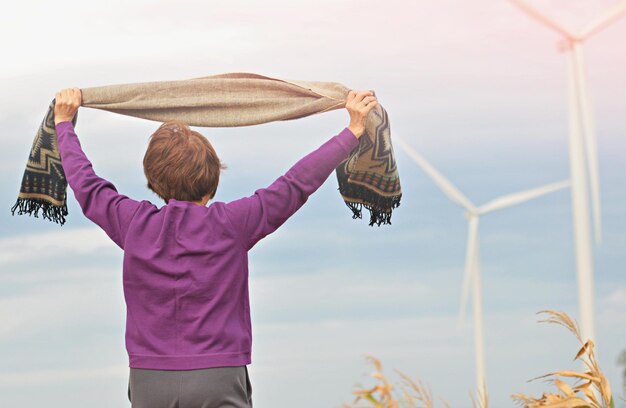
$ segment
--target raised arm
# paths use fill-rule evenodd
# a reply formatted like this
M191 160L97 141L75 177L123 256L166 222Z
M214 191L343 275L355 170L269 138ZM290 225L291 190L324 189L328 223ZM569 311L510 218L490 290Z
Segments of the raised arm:
M309 196L319 188L333 171L358 145L358 140L364 131L364 120L368 113L377 103L373 93L368 91L358 93L351 91L346 105L351 117L350 125L318 148L301 159L286 172L266 188L256 190L253 195L225 204L226 214L236 230L240 235L240 239L246 250L250 249L261 239L276 230L306 202Z
M91 163L83 152L80 142L71 121L80 103L80 94L76 95L75 91L68 89L58 93L55 104L55 124L59 150L66 179L74 194L85 216L101 227L106 233L119 247L123 249L125 237L129 223L141 203L118 193L114 185L110 182L98 176L94 171ZM78 97L78 106L75 105Z

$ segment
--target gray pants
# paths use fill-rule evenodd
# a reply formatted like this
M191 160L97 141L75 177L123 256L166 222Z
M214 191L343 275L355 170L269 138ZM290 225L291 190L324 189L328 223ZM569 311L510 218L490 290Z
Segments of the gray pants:
M163 370L130 368L128 392L128 397L132 408L252 408L252 389L246 365L237 367L221 367L193 370Z

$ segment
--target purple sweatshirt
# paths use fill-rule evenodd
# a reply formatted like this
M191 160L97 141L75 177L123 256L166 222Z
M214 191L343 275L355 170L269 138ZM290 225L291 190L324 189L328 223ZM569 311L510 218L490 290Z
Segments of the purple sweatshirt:
M248 287L248 251L261 239L274 231L299 209L358 144L358 139L346 128L300 160L268 187L256 190L253 195L227 203L214 201L207 207L190 202L171 199L160 209L147 200L137 201L118 193L114 185L96 174L84 153L71 121L57 123L58 146L67 180L85 216L101 227L110 238L123 250L123 286L127 312L125 341L131 368L185 370L250 364L252 339Z

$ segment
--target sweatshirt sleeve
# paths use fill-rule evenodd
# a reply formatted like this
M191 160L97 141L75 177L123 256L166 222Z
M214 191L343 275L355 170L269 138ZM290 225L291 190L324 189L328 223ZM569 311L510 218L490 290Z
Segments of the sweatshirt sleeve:
M309 196L317 190L342 161L346 159L352 150L358 146L359 142L355 135L346 127L341 132L301 159L286 172L266 188L256 190L253 195L230 202L225 204L226 214L238 234L246 250L250 249L261 239L276 230L306 202Z
M130 221L141 203L118 193L114 185L110 182L98 176L94 171L91 163L84 153L71 121L64 121L56 124L58 147L66 179L74 194L85 216L102 228L105 232L119 247L123 249L126 232Z

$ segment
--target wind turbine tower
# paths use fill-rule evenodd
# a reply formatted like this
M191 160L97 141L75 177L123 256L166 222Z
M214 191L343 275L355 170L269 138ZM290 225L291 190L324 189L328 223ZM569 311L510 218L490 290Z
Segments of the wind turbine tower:
M402 139L396 137L393 142L400 146L415 163L420 166L449 199L465 209L465 216L468 221L468 236L459 323L463 322L471 284L472 298L473 325L477 389L480 397L486 395L486 381L483 324L482 295L480 267L479 234L479 220L481 216L528 201L570 186L569 179L537 188L499 197L479 207L475 205L425 159Z
M601 216L597 146L595 128L583 61L583 44L587 39L596 34L626 14L626 1L620 1L605 13L594 20L579 32L572 32L523 0L510 0L523 11L563 37L562 48L567 54L567 68L569 95L569 151L574 241L578 286L580 324L582 338L595 340L595 334L593 304L594 294L594 273L591 237L591 224L589 214L589 199L587 179L590 181L595 237L596 244L601 242Z

